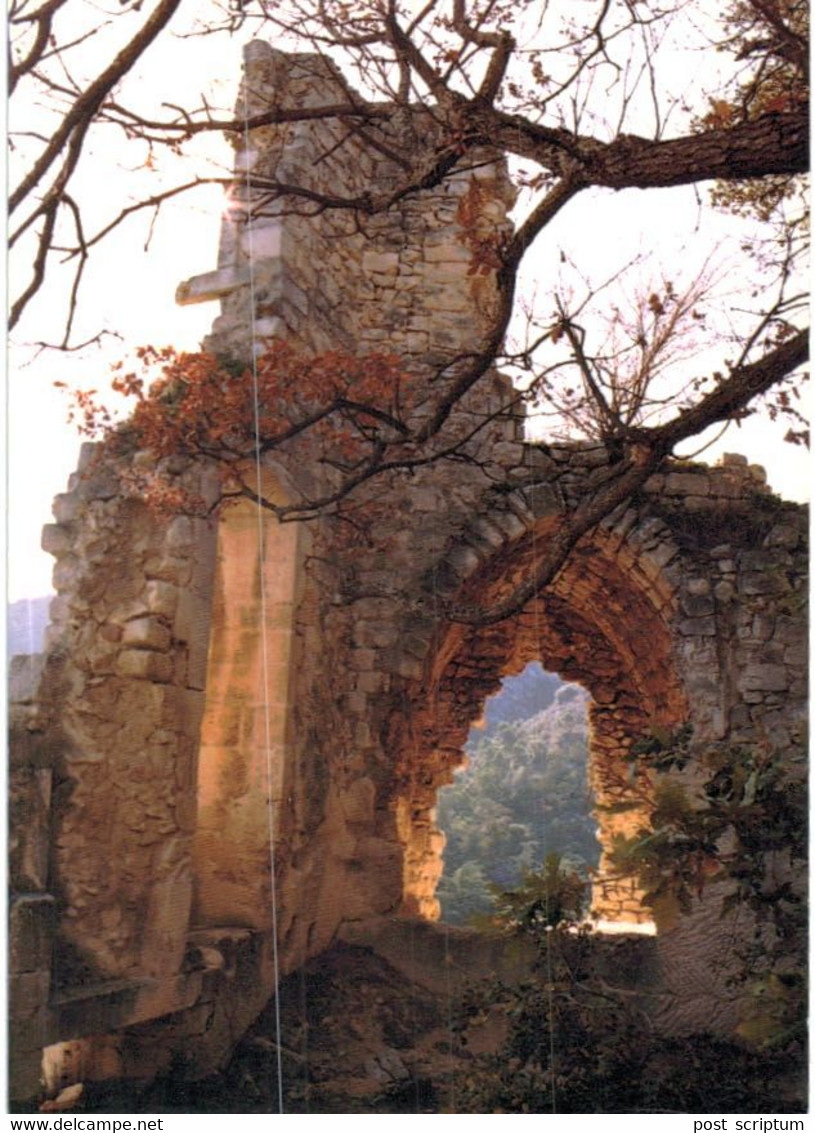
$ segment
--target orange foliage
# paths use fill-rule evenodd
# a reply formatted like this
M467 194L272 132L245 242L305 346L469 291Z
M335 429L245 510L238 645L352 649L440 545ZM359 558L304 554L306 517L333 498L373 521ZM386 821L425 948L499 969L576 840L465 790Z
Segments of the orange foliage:
M457 208L456 220L463 230L463 236L473 256L467 275L486 276L502 267L502 243L500 235L496 233L494 224L485 213L485 205L493 198L478 181L474 179L462 197Z
M142 370L125 372L122 363L115 365L112 389L134 404L127 422L118 425L96 390L74 390L70 418L84 435L101 442L104 450L125 453L146 451L152 459L148 470L142 461L124 478L154 507L162 511L195 510L194 503L160 469L161 460L171 457L208 457L216 462L226 483L259 451L300 446L304 455L346 470L365 457L374 442L393 439L406 431L403 420L412 407L412 383L393 356L378 353L359 357L337 350L310 356L286 342L274 339L253 367L237 367L210 353L178 353L172 348L141 347L137 352Z

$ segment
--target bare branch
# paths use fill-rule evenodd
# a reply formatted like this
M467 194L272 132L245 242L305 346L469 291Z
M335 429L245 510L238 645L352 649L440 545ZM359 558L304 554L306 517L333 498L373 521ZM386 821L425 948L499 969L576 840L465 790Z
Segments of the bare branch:
M112 89L141 57L149 45L157 38L179 7L181 0L162 0L141 29L96 80L74 104L55 133L46 149L9 197L9 208L12 212L21 204L47 173L72 134L76 132L81 142L97 112Z

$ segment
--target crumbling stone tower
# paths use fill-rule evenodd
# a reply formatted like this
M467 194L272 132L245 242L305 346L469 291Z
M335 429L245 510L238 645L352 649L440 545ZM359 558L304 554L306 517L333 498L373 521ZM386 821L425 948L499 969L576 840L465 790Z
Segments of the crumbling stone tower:
M180 1057L191 1078L217 1067L269 997L277 977L323 951L339 934L357 939L402 919L434 918L444 839L433 822L436 793L458 767L469 727L502 680L535 658L591 693L592 777L598 802L623 799L631 743L650 729L692 723L695 742L761 743L790 760L805 712L805 515L771 496L762 470L734 457L719 467L668 465L584 539L551 587L519 614L489 628L449 623L440 612L442 598L496 603L526 574L607 459L599 448L529 445L507 407L507 384L497 373L482 380L450 418L451 434L490 419L468 444L469 463L440 461L391 482L372 548L331 546L328 522L281 525L245 503L227 510L216 525L184 516L164 523L120 489L117 471L86 452L43 537L57 561L47 652L12 663L11 947L12 1093L21 1099L39 1092L44 1048L46 1084L96 1076L146 1078ZM485 223L507 227L513 188L496 155L356 228L340 210L309 217L261 206L264 179L312 184L351 196L397 176L386 150L331 120L256 129L236 153L236 189L215 270L180 286L179 302L221 300L208 348L244 360L269 336L285 336L309 349L393 350L418 376L448 365L487 336L495 279L470 270L472 253L458 219L458 201L477 181ZM727 950L713 899L655 943L654 1025L675 1033L731 1026L736 1007L717 974ZM258 42L246 52L247 106L335 104L348 93L332 64L315 56L286 56ZM594 903L605 918L634 926L648 917L635 887L600 880ZM314 473L281 453L263 466L264 490L280 502L295 499ZM207 500L217 491L210 469L177 461L170 471ZM604 819L601 841L643 814ZM382 130L428 128L418 117Z

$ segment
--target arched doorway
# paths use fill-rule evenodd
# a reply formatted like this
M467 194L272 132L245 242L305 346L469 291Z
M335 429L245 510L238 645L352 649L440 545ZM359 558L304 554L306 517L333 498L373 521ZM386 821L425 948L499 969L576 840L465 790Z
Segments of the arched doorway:
M437 793L462 763L469 730L503 680L517 674L535 659L566 681L579 683L589 693L589 775L596 802L601 852L592 898L592 916L606 928L650 925L650 914L633 879L615 876L610 857L615 839L649 824L650 787L630 752L636 741L654 729L674 729L687 718L686 702L675 667L670 626L675 607L672 588L658 567L609 530L601 529L581 542L550 588L516 615L492 626L451 624L441 634L423 685L411 699L411 712L396 730L395 741L399 746L399 796L396 803L398 829L405 848L403 912L436 920L441 915L436 890L443 868L443 837L436 824ZM488 608L502 600L519 578L528 576L552 532L546 519L468 578L459 598Z

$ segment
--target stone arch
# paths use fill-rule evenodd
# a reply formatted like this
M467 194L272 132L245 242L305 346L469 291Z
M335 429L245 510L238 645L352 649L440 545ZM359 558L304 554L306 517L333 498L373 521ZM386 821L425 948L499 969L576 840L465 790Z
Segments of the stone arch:
M438 788L452 780L471 726L505 677L517 674L533 659L567 680L579 682L590 692L590 776L598 806L599 836L603 853L593 895L593 909L602 920L636 924L651 920L632 881L611 880L608 853L615 833L624 833L650 820L646 783L631 774L630 749L635 740L655 727L672 728L687 718L687 702L675 661L672 623L678 600L665 567L678 553L665 527L648 519L632 524L630 515L613 527L602 527L582 540L546 593L528 604L520 613L493 626L447 625L426 660L421 688L410 694L411 710L399 740L397 827L405 848L404 912L434 919L440 914L434 891L442 870L443 835L435 828L434 809ZM531 522L526 532L470 571L457 596L460 601L475 601L487 607L504 599L519 578L528 576L559 522L552 516ZM453 549L449 558L460 564L467 558L461 547ZM626 812L613 813L601 808L625 802Z
M301 525L280 523L270 511L261 509L252 501L242 500L226 508L219 518L212 612L198 771L197 822L193 848L194 888L192 922L199 927L229 925L266 931L271 927L270 875L271 839L278 836L287 769L293 643L303 536ZM267 466L261 471L264 498L281 505L290 501L280 475Z

